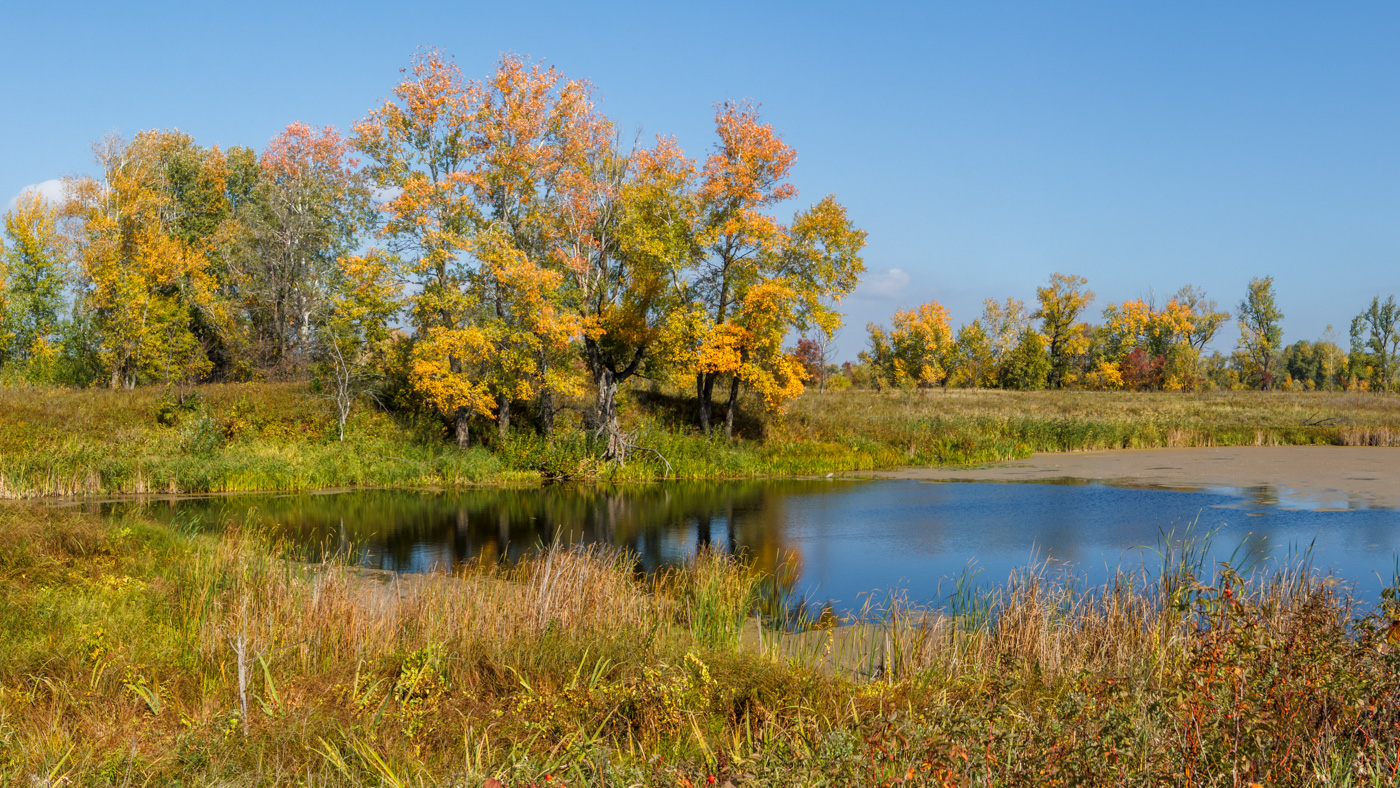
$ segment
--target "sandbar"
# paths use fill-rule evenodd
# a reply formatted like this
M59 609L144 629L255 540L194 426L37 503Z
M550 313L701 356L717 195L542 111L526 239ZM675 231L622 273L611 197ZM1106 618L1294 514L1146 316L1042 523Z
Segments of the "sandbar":
M1252 446L1246 447L1140 449L1036 454L1030 458L987 467L964 469L940 468L913 468L860 475L875 478L898 478L934 481L1065 482L1081 481L1178 489L1236 488L1244 490L1285 508L1334 509L1400 508L1400 448L1376 447L1306 446Z

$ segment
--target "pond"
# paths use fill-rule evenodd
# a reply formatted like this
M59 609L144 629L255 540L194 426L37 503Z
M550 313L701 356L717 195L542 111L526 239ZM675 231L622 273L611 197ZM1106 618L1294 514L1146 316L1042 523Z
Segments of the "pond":
M1400 546L1400 511L1388 509L1311 510L1280 505L1278 492L1270 488L1188 491L1081 483L934 483L921 480L774 480L611 487L560 485L527 489L477 489L450 492L375 490L315 494L226 496L103 505L113 514L135 505L156 518L207 528L248 521L267 523L312 561L332 552L347 552L362 567L412 573L448 569L466 561L515 559L554 542L610 545L632 551L645 572L680 562L703 546L742 556L763 570L786 577L793 598L847 612L897 589L916 602L936 604L947 597L959 576L986 585L1004 582L1013 570L1043 559L1092 583L1103 581L1114 568L1157 567L1164 536L1214 532L1208 547L1210 560L1267 565L1308 550L1313 564L1355 584L1365 599L1372 599L1392 579Z

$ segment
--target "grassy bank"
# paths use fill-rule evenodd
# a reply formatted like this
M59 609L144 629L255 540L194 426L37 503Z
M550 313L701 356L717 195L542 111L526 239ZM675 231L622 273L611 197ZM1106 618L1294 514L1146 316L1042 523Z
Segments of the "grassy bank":
M577 414L569 410L557 438L546 445L523 424L509 438L463 452L449 443L439 421L392 416L366 406L351 419L346 443L338 443L326 403L301 384L242 384L199 387L196 404L176 409L156 387L127 391L20 388L0 389L0 497L128 493L287 490L359 486L456 486L478 483L530 483L546 478L637 480L671 477L703 479L822 473L915 465L980 463L1026 456L1033 452L1139 447L1283 444L1400 445L1400 398L1363 393L1239 393L1161 394L1097 392L934 391L926 393L848 391L804 395L782 416L741 418L734 443L696 433L688 400L662 393L634 392L625 406L625 426L648 451L636 451L626 466L604 465L595 460L601 451L577 425Z
M0 782L9 785L699 786L710 785L1389 785L1400 767L1400 653L1385 638L1390 619L1359 615L1346 591L1299 568L1244 580L1228 572L1209 575L1180 554L1162 583L1124 577L1108 588L1086 590L1034 573L1022 574L994 596L960 599L956 616L909 609L882 611L876 624L791 635L757 630L748 615L760 580L732 562L705 557L664 578L638 578L624 555L562 550L511 569L493 568L381 584L339 566L304 567L279 560L253 532L190 536L135 520L108 523L74 510L0 508Z

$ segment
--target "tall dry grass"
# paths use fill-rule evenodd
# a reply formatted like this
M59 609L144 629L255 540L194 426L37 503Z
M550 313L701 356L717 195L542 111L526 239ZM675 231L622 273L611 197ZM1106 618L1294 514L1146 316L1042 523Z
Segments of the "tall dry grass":
M761 579L734 561L707 554L665 575L644 577L624 553L562 547L514 566L480 565L459 573L385 579L335 562L310 567L286 560L252 527L212 537L181 533L134 520L107 523L72 510L7 508L0 518L0 783L20 785L479 785L492 778L506 785L834 785L1022 785L1389 784L1400 765L1400 654L1389 641L1395 594L1362 611L1346 589L1299 563L1258 575L1205 566L1191 546L1166 554L1162 571L1124 575L1097 589L1033 566L993 589L962 588L943 608L919 607L897 598L869 607L858 623L816 618L801 633L755 626Z

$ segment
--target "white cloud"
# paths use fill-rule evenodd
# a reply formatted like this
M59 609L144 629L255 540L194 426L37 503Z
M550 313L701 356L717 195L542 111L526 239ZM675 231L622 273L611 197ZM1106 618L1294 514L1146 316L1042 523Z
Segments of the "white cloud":
M20 196L31 190L36 190L48 203L57 204L63 200L63 181L59 179L50 179L26 186L10 199L6 206L7 210L13 209L16 205Z
M893 300L903 296L911 280L911 276L900 268L892 268L884 271L870 274L863 279L855 293L859 297L881 300Z

